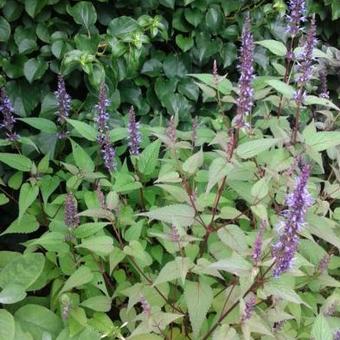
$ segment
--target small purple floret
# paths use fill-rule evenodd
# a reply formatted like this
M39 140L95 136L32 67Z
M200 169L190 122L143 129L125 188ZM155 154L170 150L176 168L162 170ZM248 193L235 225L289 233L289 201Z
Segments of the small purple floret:
M311 206L313 201L307 189L307 184L310 172L310 166L304 163L301 167L301 172L296 181L294 191L286 197L286 203L288 208L283 215L285 219L281 224L279 241L273 245L272 252L275 262L273 273L274 277L278 277L283 273L287 271L292 265L293 259L297 250L299 239L298 233L302 228L305 222L305 216L307 209Z
M75 228L79 225L80 221L78 216L76 215L78 214L77 207L77 202L74 196L71 192L68 192L66 197L64 207L64 220L67 227L71 228Z
M58 118L57 119L60 124L64 124L67 117L68 119L69 115L69 114L71 106L71 99L70 95L66 91L64 79L62 75L58 75L58 82L57 89L54 93L57 99L58 105L58 109L56 113Z
M254 264L257 266L259 263L261 259L262 251L263 235L266 228L266 221L262 220L260 224L259 230L256 237L254 245L253 250L252 256Z
M293 37L295 37L301 29L300 24L306 20L305 14L306 10L306 5L304 0L290 0L289 3L289 15L287 15L288 27L287 32Z
M1 87L0 92L0 110L2 113L3 117L2 124L0 124L0 128L2 128L6 130L6 135L9 141L13 142L17 140L19 136L16 133L14 129L16 121L16 120L13 114L14 114L14 109L10 100L6 93L5 89Z
M256 296L254 295L250 295L247 299L245 303L245 307L241 320L241 322L244 322L250 319L255 308L256 302Z
M327 76L325 70L320 70L319 74L320 84L320 97L325 99L329 99L329 93L327 85Z

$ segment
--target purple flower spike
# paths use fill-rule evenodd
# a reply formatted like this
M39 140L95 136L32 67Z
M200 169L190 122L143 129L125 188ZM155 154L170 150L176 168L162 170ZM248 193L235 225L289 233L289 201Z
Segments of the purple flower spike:
M109 115L107 111L107 107L108 107L110 103L108 99L107 100L107 95L106 91L105 84L100 85L98 104L95 106L97 111L97 116L96 114L95 120L97 124L98 130L97 140L101 148L102 157L104 162L104 165L109 172L113 171L116 167L115 160L115 148L111 145L109 135Z
M297 80L298 89L295 94L294 98L297 104L297 105L301 105L304 99L305 95L305 91L304 89L308 81L311 79L313 70L312 64L313 60L313 50L316 44L316 31L315 18L313 17L311 21L311 24L307 35L305 44L303 48L303 51L299 58L301 61L298 66L298 70L299 76Z
M322 98L329 99L329 94L327 86L327 76L325 70L320 70L319 74L320 84L320 97Z
M65 200L64 211L64 220L67 227L71 228L75 228L79 225L80 221L78 216L77 215L78 211L77 210L77 202L74 196L71 192L68 192Z
M256 302L256 296L254 295L250 295L245 303L245 307L241 320L242 323L250 319L255 308Z
M144 296L141 296L140 301L143 311L143 313L147 315L148 316L152 315L151 314L151 307L150 305Z
M288 208L284 213L285 220L281 224L279 241L272 247L272 253L275 260L275 264L273 272L274 277L278 277L285 272L291 267L295 253L296 253L299 241L298 233L302 228L305 222L305 215L308 207L312 205L312 199L307 189L307 184L310 172L310 166L305 164L301 166L301 172L296 181L294 191L286 197L286 203Z
M253 94L252 81L254 77L253 57L254 45L253 36L251 32L251 27L250 18L248 14L243 28L242 37L241 51L239 69L241 74L240 75L238 87L239 89L239 95L237 101L237 114L235 118L235 126L239 128L244 127L249 127L249 123L245 119L250 115L253 104Z
M10 100L6 93L5 89L1 87L0 92L0 111L2 112L3 118L2 124L0 124L0 128L2 128L6 130L6 135L9 141L13 142L17 140L19 136L18 136L14 130L14 125L15 127L16 120L13 114L14 113L14 109Z
M289 3L289 15L287 15L288 25L287 33L288 32L294 38L301 29L300 26L302 22L306 21L305 13L306 11L306 5L304 0L290 0Z
M128 143L130 151L130 154L136 156L140 154L139 150L141 141L140 126L139 122L136 122L136 117L135 112L133 107L132 105L128 113L128 119L129 117L128 124L128 135L129 141Z
M262 251L263 235L267 225L266 221L262 220L260 224L259 230L256 237L254 245L253 250L252 256L254 264L257 266L259 263L261 259Z
M320 261L317 268L317 272L321 274L327 272L328 266L332 255L326 254Z
M171 146L175 146L174 145L176 142L176 126L174 116L171 116L170 120L169 120L167 129L166 130L166 134L169 140Z
M335 340L340 340L340 329L336 331L333 338Z
M65 119L69 117L69 114L71 106L71 99L70 95L66 92L65 83L63 78L62 75L58 75L58 82L57 91L54 92L57 99L58 105L58 109L56 113L58 118L57 117L59 124L63 124L65 123Z

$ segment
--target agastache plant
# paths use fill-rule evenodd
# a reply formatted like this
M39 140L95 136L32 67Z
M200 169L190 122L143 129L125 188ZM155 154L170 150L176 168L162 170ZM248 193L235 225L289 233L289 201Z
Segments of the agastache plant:
M253 295L248 296L248 297L245 303L245 307L241 320L242 324L243 323L251 318L252 315L255 308L256 302L256 296L252 294Z
M275 261L273 273L274 277L278 277L283 273L290 269L293 263L293 261L299 242L299 233L304 225L305 223L305 215L307 210L312 204L312 199L307 189L307 184L310 173L310 166L306 164L301 164L301 173L296 179L294 190L286 197L287 210L283 213L284 219L280 226L280 236L278 241L273 245L272 252Z
M0 92L0 112L2 113L3 117L2 124L0 124L0 127L6 130L6 135L9 141L13 142L17 140L18 139L18 135L16 133L14 129L16 121L15 117L14 116L14 109L10 100L6 93L5 89L1 87Z
M128 142L130 153L130 154L135 156L139 155L140 151L141 135L140 130L140 126L139 122L136 122L136 115L133 106L130 107L128 114Z
M168 122L168 126L166 130L166 135L168 138L171 146L175 146L174 145L176 142L177 135L176 131L176 127L175 120L174 116L171 116L170 120Z
M96 114L95 120L97 124L98 132L97 136L97 140L100 146L105 168L110 172L114 170L116 165L115 164L115 151L113 146L111 145L109 135L109 115L107 111L107 107L108 107L110 103L108 99L107 100L107 95L106 91L105 84L101 84L99 92L99 98L98 103L95 107L97 111L97 116Z
M252 86L252 81L254 78L253 55L254 51L254 45L253 36L251 32L251 26L250 19L249 15L247 15L243 29L242 36L241 50L240 61L238 68L240 71L240 76L238 85L239 93L237 100L237 114L235 118L235 126L239 128L245 127L249 127L249 122L247 122L247 118L250 114L252 109L253 103L253 96L254 92Z
M288 26L287 31L290 36L295 37L301 29L301 23L302 23L307 20L306 19L305 15L306 9L306 5L304 0L290 0L289 3L289 15L287 15Z
M78 215L77 217L78 212L77 207L77 202L74 196L70 191L66 196L64 207L64 221L67 227L73 229L77 227L79 225L80 221Z
M327 76L325 70L323 70L323 69L319 71L320 87L320 97L325 99L329 99L329 92L327 86Z
M263 235L266 228L267 222L264 220L262 220L260 224L259 230L256 237L253 248L252 258L255 265L258 266L259 263L261 259L262 251Z

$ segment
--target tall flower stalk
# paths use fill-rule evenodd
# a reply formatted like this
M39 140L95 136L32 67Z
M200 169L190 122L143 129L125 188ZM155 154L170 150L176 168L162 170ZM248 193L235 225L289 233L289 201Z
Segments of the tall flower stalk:
M292 37L295 37L301 29L301 23L302 23L307 20L305 16L306 8L305 0L290 0L289 3L289 13L287 16L288 27L287 30L288 34Z
M130 107L128 114L128 142L130 153L131 155L135 155L135 156L139 155L140 151L141 135L140 130L140 126L139 122L136 122L136 115L133 106Z
M79 225L80 221L78 215L77 217L78 212L77 207L77 202L74 196L70 191L66 196L64 207L64 221L67 227L71 229L75 228Z
M58 108L56 113L57 117L57 120L60 125L62 129L61 130L58 134L58 139L62 139L66 137L67 131L65 130L65 126L66 120L69 116L71 105L71 96L67 93L63 76L62 75L58 75L58 82L57 89L54 93L56 97L58 105Z
M253 36L251 32L251 26L250 19L249 15L247 15L243 29L242 38L240 60L238 67L240 71L240 76L238 85L239 93L237 101L237 114L235 118L235 126L239 128L246 127L250 126L249 122L247 121L252 109L253 103L253 96L254 92L252 86L252 81L254 77L253 57L254 49L254 45Z
M4 88L0 88L0 113L1 111L3 117L2 122L0 125L0 128L4 129L6 131L5 134L9 141L14 142L18 139L18 136L15 131L15 126L16 120L14 116L14 109L9 97L8 97Z
M100 87L98 103L95 107L96 107L97 113L95 120L97 124L98 132L97 136L97 140L100 146L105 168L110 172L114 170L116 166L115 161L115 152L114 148L111 144L109 134L109 115L107 111L107 107L111 104L107 98L107 95L105 85L103 83Z
M306 95L305 87L309 80L311 79L313 71L312 65L313 61L313 50L316 44L316 30L315 19L313 16L303 49L303 51L300 57L301 62L298 64L298 68L297 89L294 95L294 97L297 107L295 122L292 135L292 144L296 143L298 127L299 127L300 115L301 106L303 102Z
M327 85L327 77L326 72L325 70L321 70L319 71L320 87L320 97L322 98L329 99L329 93Z
M279 228L280 232L280 237L276 244L273 245L272 252L275 262L273 274L276 278L291 268L293 261L299 242L299 236L298 234L301 230L305 222L305 215L307 210L312 204L312 199L307 189L307 184L310 173L310 166L304 163L301 167L301 174L297 177L293 192L287 196L286 201L288 207L284 214L283 213L284 219Z

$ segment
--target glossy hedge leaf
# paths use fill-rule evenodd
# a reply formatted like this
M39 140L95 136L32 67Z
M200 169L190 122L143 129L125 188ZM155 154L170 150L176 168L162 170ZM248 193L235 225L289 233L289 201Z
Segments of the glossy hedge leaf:
M253 157L261 153L262 152L267 150L274 146L279 140L280 139L268 138L264 138L260 139L246 142L238 146L236 150L237 155L242 158L245 159Z
M48 68L48 65L46 61L41 58L32 58L28 60L27 60L24 65L24 74L28 82L31 83L35 80L40 79L44 74Z
M15 332L15 322L13 316L6 310L1 308L0 313L0 340L14 340Z
M8 234L23 233L21 234L31 233L35 231L39 228L39 224L35 217L31 215L26 215L24 214L21 219L17 219L13 221L7 229L2 233L0 235Z
M311 334L315 340L332 340L333 336L331 330L325 317L321 314L319 314L313 323Z
M118 18L116 18L112 20L109 24L108 29L108 34L113 35L111 36L121 37L128 34L133 32L139 28L139 26L136 20L135 20L130 17L125 16L121 16Z
M24 330L28 331L33 335L35 339L42 339L42 336L45 332L51 334L54 339L58 335L62 328L62 322L60 318L50 310L47 308L39 305L31 304L27 304L17 310L15 314L15 318L19 321L23 329Z
M11 33L11 29L10 25L5 18L1 16L0 19L0 42L4 42L8 41L9 38Z
M55 123L53 121L43 118L33 117L29 117L31 118L18 118L16 119L22 121L35 128L44 132L49 133L56 133L57 131L57 127Z
M176 0L159 0L159 3L164 6L169 8L174 9L175 1Z
M81 266L68 278L59 294L61 295L64 291L65 292L69 291L76 287L78 287L90 282L93 278L93 274L89 268L85 266Z
M193 47L194 43L193 38L189 36L190 37L186 37L181 34L180 34L176 36L176 43L179 48L184 52L188 51L189 50Z
M113 250L113 241L111 237L107 236L97 236L82 240L81 244L75 247L78 248L82 248L87 249L98 255L106 256L107 255Z
M155 209L148 212L139 214L140 216L144 216L148 217L152 220L154 219L162 221L167 223L176 225L181 226L188 226L192 225L194 221L195 211L191 206L183 204L175 204Z
M95 311L102 312L109 312L111 308L111 300L109 297L105 296L93 296L95 297L90 297L90 298L80 303L81 306L88 308Z
M33 18L45 7L48 1L46 0L25 0L25 9L28 14Z
M161 143L158 139L146 147L140 155L138 161L138 168L140 172L144 175L151 175L155 169L158 162L158 159Z
M13 168L18 170L27 172L31 170L32 164L31 160L25 156L23 155L8 153L0 153L0 162L2 162Z
M44 267L45 262L45 258L43 254L37 253L28 253L21 256L16 257L5 266L0 273L0 286L4 288L10 284L17 284L22 286L27 289L35 282L40 275Z
M26 296L25 288L21 285L17 284L12 284L12 283L8 285L4 287L4 288L0 293L0 303L3 304L12 304L20 301L24 299Z
M295 91L295 89L291 86L282 81L274 79L272 80L268 80L267 83L269 85L275 89L276 91L280 93L285 97L290 99L293 98Z
M83 1L79 2L71 8L69 10L70 13L73 17L76 23L77 23L89 29L89 27L95 23L97 19L97 15L96 10L92 3L88 1Z
M195 282L187 281L184 288L184 298L188 309L190 321L193 329L194 338L198 339L199 332L204 321L207 313L212 303L213 297L213 292L210 286L202 280L199 282Z
M74 127L74 128L81 136L90 141L96 141L97 136L97 132L95 128L81 121L71 119L67 119L67 122Z
M36 185L32 185L29 183L24 183L21 187L19 197L19 220L20 220L26 211L32 204L36 199L39 193L39 187Z
M280 56L285 56L287 52L287 48L286 47L282 42L274 40L264 40L256 42L256 43L266 48L272 52L274 54Z

